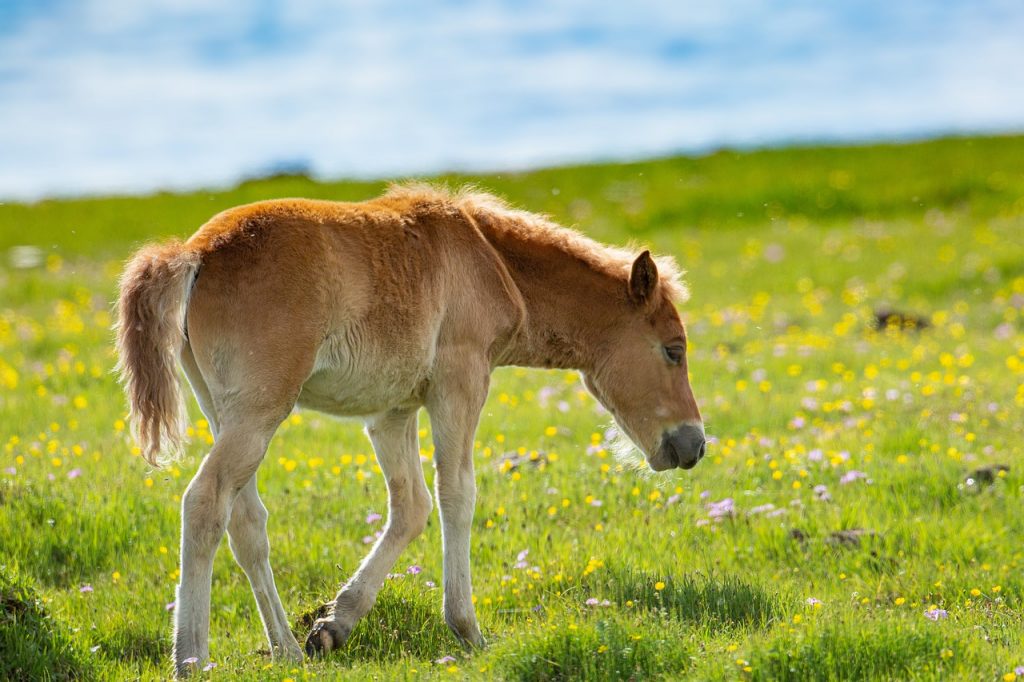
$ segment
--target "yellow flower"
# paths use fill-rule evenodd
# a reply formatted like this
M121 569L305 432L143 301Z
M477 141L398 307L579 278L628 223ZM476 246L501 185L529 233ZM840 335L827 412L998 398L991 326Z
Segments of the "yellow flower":
M899 606L905 603L907 600L903 597L899 597L895 599L895 605Z
M659 581L655 583L654 587L656 591L660 591L664 589L665 587L665 583L661 581Z

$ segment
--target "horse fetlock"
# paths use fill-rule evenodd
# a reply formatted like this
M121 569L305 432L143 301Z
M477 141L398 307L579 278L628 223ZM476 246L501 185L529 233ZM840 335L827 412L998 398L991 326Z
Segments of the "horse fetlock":
M292 638L292 641L285 644L276 645L272 648L271 655L272 660L277 661L283 661L295 663L301 663L305 657L302 650L297 641Z
M322 618L315 621L306 639L305 648L306 653L311 657L323 656L340 647L346 642L353 628L332 618Z
M462 645L468 649L478 649L485 647L485 641L480 631L479 626L474 614L455 614L445 613L445 620L447 625Z

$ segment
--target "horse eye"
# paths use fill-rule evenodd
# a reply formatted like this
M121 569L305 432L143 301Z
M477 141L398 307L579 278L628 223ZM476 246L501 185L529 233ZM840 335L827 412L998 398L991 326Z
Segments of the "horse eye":
M685 347L675 345L663 347L663 352L667 361L673 365L680 365L685 357Z

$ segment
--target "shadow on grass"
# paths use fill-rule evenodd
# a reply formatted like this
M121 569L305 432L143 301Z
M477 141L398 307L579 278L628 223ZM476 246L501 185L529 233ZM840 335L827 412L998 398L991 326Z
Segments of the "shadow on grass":
M825 682L835 680L886 680L948 676L980 679L985 678L978 661L963 644L950 637L950 633L940 628L918 630L896 627L882 631L861 631L832 627L808 637L785 635L765 651L754 654L751 662L754 680L804 680Z
M422 586L415 580L404 578L388 581L378 596L376 603L367 615L359 621L345 645L329 655L331 660L348 664L360 662L388 663L410 658L419 660L437 658L441 653L462 649L446 625L442 616L439 589L423 593ZM327 614L327 605L321 605L302 614L296 621L295 634L300 643L304 642L314 620Z
M166 662L172 647L168 631L155 632L134 630L129 628L119 628L102 632L96 643L100 645L100 651L105 657L113 660L146 663L160 665Z
M500 651L494 652L495 663L492 672L495 679L533 681L584 680L634 680L677 676L692 664L691 651L678 640L658 628L630 629L615 621L602 620L580 624L576 629L560 628L556 631L542 632L520 639L509 641Z
M587 596L610 600L622 609L631 601L633 608L660 611L677 620L705 626L767 627L784 616L778 597L753 584L734 576L717 577L700 575L662 576L646 571L611 567L605 571L598 571L587 577L581 585Z
M94 679L97 672L76 647L62 624L54 620L46 611L34 590L26 580L16 575L0 564L0 680L63 680Z

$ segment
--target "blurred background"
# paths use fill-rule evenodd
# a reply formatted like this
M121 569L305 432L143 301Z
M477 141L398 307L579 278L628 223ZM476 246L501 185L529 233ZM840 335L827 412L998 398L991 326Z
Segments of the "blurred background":
M319 177L367 178L440 172L518 169L567 162L639 158L733 146L774 146L797 142L891 140L960 133L1020 131L1024 124L1024 5L1016 0L807 1L686 3L642 0L626 3L434 0L425 2L154 0L3 0L0 4L0 198L30 200L44 196L119 193L226 186L248 176L297 171Z

